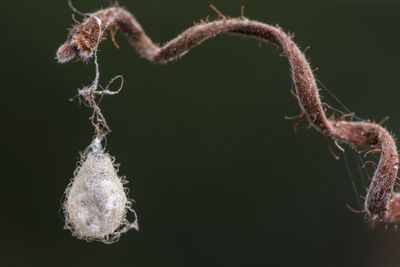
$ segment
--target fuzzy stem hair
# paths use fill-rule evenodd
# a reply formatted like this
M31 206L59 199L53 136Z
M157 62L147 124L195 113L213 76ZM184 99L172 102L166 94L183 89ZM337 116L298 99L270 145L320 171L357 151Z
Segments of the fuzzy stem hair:
M381 157L366 196L364 210L372 223L381 222L397 222L400 218L400 194L393 192L393 188L397 174L399 162L395 140L388 131L378 124L367 121L352 122L352 121L328 119L321 104L317 85L309 62L289 35L280 28L244 18L243 14L238 18L229 18L218 12L221 19L210 22L204 21L189 28L161 47L155 44L146 34L133 15L125 9L118 6L114 6L96 12L84 18L82 22L78 22L71 30L66 41L57 52L58 62L63 63L75 58L86 60L91 57L99 44L106 36L100 36L109 30L113 38L116 27L123 32L129 41L141 56L153 62L164 63L177 59L202 42L223 33L235 34L260 39L274 44L282 49L291 67L291 76L293 80L301 109L312 126L324 135L328 136L338 142L344 142L354 147L361 145L381 150ZM101 21L100 28L98 21Z

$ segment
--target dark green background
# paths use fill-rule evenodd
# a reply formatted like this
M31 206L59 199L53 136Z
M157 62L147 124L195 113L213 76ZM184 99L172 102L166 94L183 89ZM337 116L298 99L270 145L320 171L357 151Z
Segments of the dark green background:
M88 120L90 109L67 100L76 94L78 88L90 84L94 76L94 64L72 63L60 65L54 60L56 50L64 41L73 20L66 0L28 1L2 1L1 71L1 149L1 233L0 266L400 266L400 233L392 229L370 228L361 215L351 213L344 206L348 203L360 209L349 175L353 175L357 190L364 194L357 158L351 150L346 153L351 171L347 172L343 154L338 162L329 154L324 138L314 130L301 129L297 134L292 131L293 122L284 120L284 116L299 114L299 106L289 92L292 86L287 62L272 45L264 44L259 49L257 40L230 36L220 36L197 47L180 60L165 66L152 64L139 57L119 32L116 37L121 48L117 50L109 39L100 46L99 58L102 85L118 73L125 77L125 87L119 95L105 98L101 107L113 131L109 137L107 149L121 163L120 174L128 176L131 197L135 199L141 229L124 234L118 243L111 245L77 240L64 230L60 203L64 190L72 176L81 151L90 143L93 130ZM211 1L157 0L121 1L136 17L153 40L162 43L169 40L201 18L217 16L208 6L212 3L227 15L238 16L243 3L247 17L271 24L279 23L285 30L296 33L296 41L301 48L311 45L308 55L319 79L359 117L379 120L388 114L392 119L385 124L395 135L400 133L399 96L399 1L319 1L217 0ZM85 12L111 5L108 1L75 1L75 6ZM331 97L324 100L343 110ZM320 94L329 96L325 89Z

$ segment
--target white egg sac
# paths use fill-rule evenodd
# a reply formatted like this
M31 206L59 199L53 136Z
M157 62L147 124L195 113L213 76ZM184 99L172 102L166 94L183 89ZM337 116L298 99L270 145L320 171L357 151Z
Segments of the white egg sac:
M66 227L72 231L74 235L81 239L102 241L106 243L111 243L118 240L120 233L126 231L130 228L137 228L137 223L129 224L126 218L127 211L131 204L126 196L123 185L112 160L109 155L101 149L89 152L83 159L82 165L76 170L74 178L66 191L66 200L64 203L64 207Z

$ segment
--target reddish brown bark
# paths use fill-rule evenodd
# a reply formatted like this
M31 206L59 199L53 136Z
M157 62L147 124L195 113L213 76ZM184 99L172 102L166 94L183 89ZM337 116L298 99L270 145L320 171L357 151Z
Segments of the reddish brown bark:
M400 217L400 194L393 193L393 187L397 174L399 160L395 142L390 133L379 124L368 122L337 121L328 119L322 107L315 79L311 68L306 58L289 36L281 28L246 19L242 16L238 18L228 18L220 14L221 20L210 22L203 22L191 27L161 47L153 43L133 16L125 9L116 6L99 11L88 16L82 22L75 25L71 31L66 42L57 52L59 62L63 63L75 58L79 58L85 60L91 57L99 44L104 38L104 33L116 25L121 30L139 54L150 61L164 63L179 58L195 46L208 39L223 33L230 33L253 37L273 43L283 49L284 54L287 58L291 67L292 75L298 97L300 107L314 128L337 141L348 143L353 146L358 145L366 145L381 150L381 157L367 194L364 207L365 211L372 222L396 222Z

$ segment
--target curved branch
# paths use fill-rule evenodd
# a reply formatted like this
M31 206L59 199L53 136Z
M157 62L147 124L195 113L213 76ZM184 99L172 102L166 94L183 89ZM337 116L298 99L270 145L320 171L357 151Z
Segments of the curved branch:
M165 63L178 58L182 56L191 49L207 39L214 37L222 33L230 33L253 37L273 43L281 48L288 59L300 106L312 126L323 134L329 136L333 139L353 145L365 145L382 150L380 160L367 194L364 210L373 222L395 222L400 219L400 194L392 192L397 173L399 161L395 141L388 131L378 124L369 122L334 121L327 118L321 104L317 86L310 66L306 58L289 36L281 28L246 19L242 16L238 18L227 18L223 15L221 20L210 22L203 22L191 27L161 47L153 43L133 16L123 8L116 6L91 14L80 23L75 24L66 41L57 51L57 58L60 63L65 63L74 58L86 60L91 57L101 41L105 39L104 32L109 29L113 38L115 26L120 29L142 57L154 62Z

